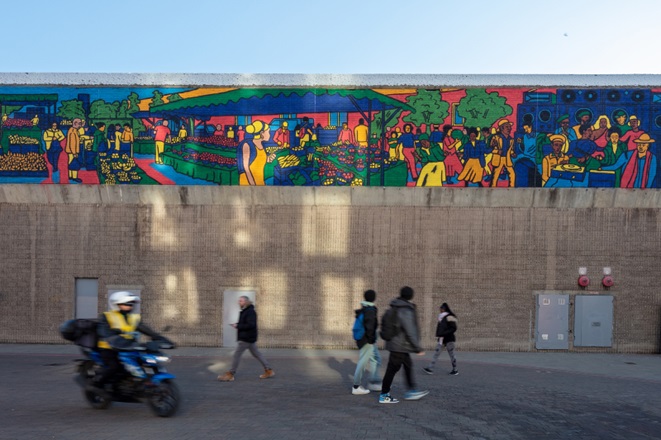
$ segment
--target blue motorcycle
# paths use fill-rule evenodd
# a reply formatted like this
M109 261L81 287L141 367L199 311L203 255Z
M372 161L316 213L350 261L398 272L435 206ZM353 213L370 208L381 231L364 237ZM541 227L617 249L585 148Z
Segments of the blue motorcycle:
M166 338L143 343L134 343L127 347L122 348L114 347L118 352L118 358L123 368L119 378L114 383L111 390L104 393L90 389L95 377L103 367L103 362L98 351L92 348L81 348L85 358L76 360L77 364L77 382L84 388L84 396L94 409L107 409L113 401L135 403L146 402L154 413L160 417L170 417L177 411L180 399L180 393L174 381L175 376L167 372L164 365L169 362L170 358L162 353L160 349L172 349L176 346Z

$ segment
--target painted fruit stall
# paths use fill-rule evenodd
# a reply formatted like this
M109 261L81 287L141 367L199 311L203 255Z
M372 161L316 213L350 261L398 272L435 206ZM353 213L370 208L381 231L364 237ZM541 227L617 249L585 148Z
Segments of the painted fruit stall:
M286 114L310 114L340 112L359 112L365 120L371 121L381 112L392 110L389 120L400 111L415 111L404 103L371 90L319 89L265 89L242 89L181 100L153 107L152 112L172 118L196 118L203 119L215 116L252 116ZM302 148L293 146L289 151L279 150L266 151L270 154L275 153L275 160L267 164L264 171L265 180L278 185L319 185L325 182L329 185L361 184L384 185L401 171L401 165L386 163L384 151L375 151L371 154L353 155L354 160L363 162L352 164L342 163L338 157L322 158L325 171L332 163L340 172L332 180L320 175L322 163L317 150L323 146L317 140ZM226 151L221 148L209 152L209 145L193 142L176 149L173 144L172 150L164 154L164 162L180 173L224 184L236 184L239 179L230 172L238 173L236 166L236 144ZM209 164L200 159L200 155L204 152L234 159L234 164ZM337 130L333 128L331 137L324 137L325 141L337 140Z

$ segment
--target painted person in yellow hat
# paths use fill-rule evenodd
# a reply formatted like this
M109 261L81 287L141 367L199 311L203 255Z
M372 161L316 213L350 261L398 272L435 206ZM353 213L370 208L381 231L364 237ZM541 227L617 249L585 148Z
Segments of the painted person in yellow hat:
M645 133L638 138L635 142L637 147L636 151L631 151L623 172L622 177L621 187L626 188L639 188L643 189L653 187L657 171L657 161L656 156L649 151L649 146L656 141L651 139L649 135Z
M278 145L279 149L286 150L290 147L290 132L288 128L288 121L283 121L280 127L276 131L274 135L273 139L276 143Z
M264 173L264 168L267 162L271 162L275 158L275 154L267 155L264 147L264 143L269 141L271 136L269 125L261 121L257 120L245 128L247 136L237 149L237 165L239 173L239 184L245 186L249 185L254 186L265 186Z
M492 157L491 161L493 168L493 173L490 187L496 187L498 182L499 176L504 168L507 172L509 180L508 187L514 187L515 183L515 175L512 158L516 156L514 149L514 140L511 136L512 124L508 119L503 119L498 122L498 128L496 133L491 137L490 144L492 151Z
M552 151L549 155L545 156L542 163L542 185L545 186L550 177L552 169L559 165L565 164L569 163L569 157L561 151L566 142L566 136L559 134L555 134L550 136Z
M602 166L601 170L610 171L616 171L622 168L622 174L620 187L625 188L638 188L643 189L655 187L655 180L657 172L657 158L649 149L650 145L656 142L646 132L635 141L637 149L633 151L628 151L620 156L618 160L613 165L607 166Z
M631 129L627 132L621 136L621 141L627 144L628 151L637 150L637 145L635 141L641 137L645 132L640 127L640 121L636 115L631 115L629 119L629 125Z

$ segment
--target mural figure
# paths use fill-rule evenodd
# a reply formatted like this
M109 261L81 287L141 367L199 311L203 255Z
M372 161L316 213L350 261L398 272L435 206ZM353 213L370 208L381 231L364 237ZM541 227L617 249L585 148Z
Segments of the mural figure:
M353 131L348 127L348 123L344 122L338 136L338 142L339 142L345 145L351 145L355 144Z
M627 120L628 116L625 110L619 109L613 113L613 118L616 123L612 124L620 130L621 135L625 135L632 128L628 125Z
M562 150L566 142L565 136L560 134L551 135L550 137L552 152L543 159L542 172L542 182L545 187L551 176L551 172L556 166L570 163L569 162L569 157L561 151Z
M414 154L415 148L415 140L411 124L408 123L404 125L404 131L399 138L399 143L398 148L401 149L403 155L406 162L411 179L415 181L418 177L417 167Z
M274 140L280 149L285 150L289 150L290 146L290 132L288 128L288 121L283 121L280 127L276 131L274 136Z
M656 142L649 135L643 134L636 141L637 149L632 151L628 151L620 156L618 160L612 165L602 167L603 170L614 170L622 169L621 187L626 188L638 188L643 189L651 187L656 177L658 164L656 156L649 151L649 146Z
M68 156L68 175L69 179L81 184L82 180L78 178L78 171L80 168L80 164L78 159L80 152L80 137L79 130L82 126L82 119L76 118L72 121L72 126L68 129L66 141L66 146L65 150Z
M354 137L359 147L367 148L368 144L368 128L365 124L364 118L360 118L358 124L354 129Z
M420 148L417 154L422 165L421 171L417 181L416 186L442 186L446 179L446 171L444 162L445 156L437 142L432 144L427 138L420 141Z
M635 141L642 135L646 133L640 129L639 121L637 116L631 114L629 121L630 130L625 133L621 136L621 141L627 144L628 150L636 150L637 146Z
M458 152L462 145L463 132L460 130L451 130L451 126L447 125L443 129L443 152L445 156L445 165L448 178L454 182L456 182L455 176L459 175L462 171L463 167L462 163L459 158Z
M628 151L626 144L620 140L620 129L613 127L608 130L609 140L603 152L604 156L601 162L601 168L612 166L619 161L620 157ZM621 168L617 168L614 172L615 179L614 184L616 187L620 187L621 177Z
M608 117L601 115L596 124L593 126L592 139L597 146L598 151L603 150L608 142L609 140L609 136L608 132L611 127Z
M486 166L485 156L487 152L486 142L482 139L478 140L478 130L472 127L468 129L468 140L463 146L463 158L465 162L463 169L457 179L463 181L466 186L473 186L477 185L481 187L484 186L483 179Z
M566 138L566 143L563 147L563 152L567 152L569 148L569 144L573 141L577 140L578 138L576 131L570 128L569 116L568 114L564 114L557 118L557 122L560 126L555 130L554 134L561 134Z
M490 187L496 187L503 168L507 172L509 181L508 182L508 187L514 187L515 183L515 175L512 158L516 155L513 146L514 141L511 136L512 124L508 119L503 119L498 122L498 128L496 134L491 137L490 144L492 151L492 157L491 161L493 168L493 173Z
M170 138L171 133L168 127L168 120L164 120L161 125L156 126L155 129L154 139L155 143L155 164L163 164L162 154L163 156L165 142Z
M253 136L244 140L239 146L237 150L237 163L239 171L239 185L264 185L264 168L267 162L271 163L276 155L267 155L264 145L270 140L270 130L269 126L261 121L257 120L246 127L246 133Z
M187 136L188 138L188 133L184 124L182 124L178 132L177 136L181 141L186 140Z
M53 173L58 172L58 164L61 152L63 151L61 143L65 138L64 134L58 127L58 123L53 122L50 128L44 131L43 136L44 144L45 142L46 153L48 161L51 165Z

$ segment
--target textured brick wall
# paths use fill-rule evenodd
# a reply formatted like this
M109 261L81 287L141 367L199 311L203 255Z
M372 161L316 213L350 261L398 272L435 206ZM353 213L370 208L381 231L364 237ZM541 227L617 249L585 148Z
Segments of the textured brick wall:
M587 266L596 291L604 291L599 284L602 266L612 266L616 285L609 292L615 296L614 347L605 351L634 352L657 352L661 325L661 296L658 285L661 235L659 197L633 191L611 192L592 191L588 203L582 197L591 191L549 193L538 190L494 191L440 189L419 191L397 189L367 192L323 192L264 188L258 191L209 195L213 189L157 190L148 197L138 189L104 188L95 191L22 186L6 189L0 197L0 315L0 342L60 343L57 326L75 312L75 277L98 278L102 307L108 285L143 285L144 318L156 328L173 325L173 337L184 345L216 346L221 342L222 291L232 288L255 288L263 347L353 347L350 329L363 289L374 288L381 311L405 283L415 288L424 341L431 348L438 304L447 300L459 317L458 345L463 349L524 351L534 349L535 291L576 291L577 267Z

